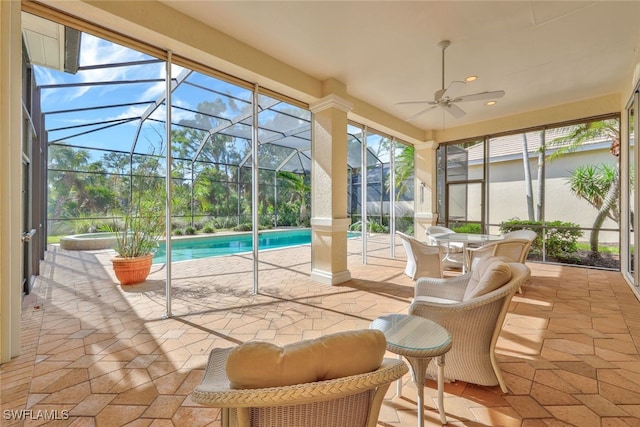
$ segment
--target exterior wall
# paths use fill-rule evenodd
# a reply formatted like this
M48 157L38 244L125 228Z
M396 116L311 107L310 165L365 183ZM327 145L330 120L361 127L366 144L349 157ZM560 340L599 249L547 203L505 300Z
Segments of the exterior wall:
M566 179L570 176L570 171L582 165L598 165L605 163L611 166L615 165L615 158L609 153L608 148L570 153L546 164L546 180L545 185L544 216L547 221L559 221L575 223L584 228L591 228L597 212L589 203L571 193ZM516 218L524 220L528 218L525 182L523 176L523 163L521 158L491 162L488 181L489 201L489 214L488 223L497 224L505 220ZM479 194L468 194L469 217L480 218L481 203ZM530 162L534 204L538 200L537 185L537 157L531 157ZM618 243L618 232L600 232L600 243ZM469 172L470 177L481 177L481 165L473 165ZM602 228L618 229L619 225L608 218ZM588 231L581 240L588 241ZM495 228L492 232L498 232Z

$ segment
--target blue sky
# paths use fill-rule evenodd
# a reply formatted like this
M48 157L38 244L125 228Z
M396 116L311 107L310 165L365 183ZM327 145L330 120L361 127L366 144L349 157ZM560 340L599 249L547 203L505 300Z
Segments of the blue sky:
M87 148L105 148L128 152L136 136L140 122L139 118L157 99L162 101L166 86L164 61L151 64L129 65L81 70L76 75L34 65L37 84L41 86L103 82L123 82L119 84L46 88L42 90L41 104L44 113L74 109L86 110L46 115L46 127L49 131L48 138L50 142L64 143ZM172 108L172 122L176 123L182 120L193 119L198 108L204 102L212 103L215 114L235 122L240 117L247 117L251 110L252 90L194 71L188 78L189 84L182 84L172 94L172 105L186 109ZM115 64L123 64L156 59L137 51L82 33L80 51L80 66L85 67ZM165 107L161 104L153 113L140 129L136 147L138 153L159 153L158 147L165 146ZM284 103L277 105L270 104L274 109L261 112L259 120L267 126L282 128L284 132L300 126L303 122L297 122L290 114L308 122L311 113ZM174 79L189 70L172 64L171 73ZM92 160L98 160L103 152L94 151L90 153ZM263 130L260 134L266 138L273 134ZM243 138L250 138L250 132L243 132ZM109 108L95 108L108 105L117 105ZM276 114L275 110L283 110L283 114ZM261 103L268 100L261 95ZM126 123L117 121L132 120ZM275 136L282 135L276 131Z
M41 103L43 112L110 105L154 101L165 92L165 63L143 65L102 68L80 71L75 75L39 66L34 66L37 85L53 85L71 83L106 82L158 79L162 81L148 83L94 86L86 86L43 89ZM84 33L81 40L80 66L87 66L122 63L154 59L147 55ZM66 127L105 121L138 117L147 109L149 105L132 105L123 107L47 115L46 124L47 129ZM110 148L128 150L139 122L135 121L128 124L118 126L69 139L69 143L90 147L106 146ZM54 140L89 130L95 127L84 127L49 133L49 139ZM163 121L165 116L165 107L159 107L152 116ZM178 75L184 68L173 65L171 74Z

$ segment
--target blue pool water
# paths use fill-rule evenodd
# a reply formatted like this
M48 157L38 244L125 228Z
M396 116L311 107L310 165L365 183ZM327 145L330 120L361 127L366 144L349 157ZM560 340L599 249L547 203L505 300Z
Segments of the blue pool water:
M210 236L174 239L171 243L172 253L171 261L179 261L241 253L252 252L252 233L243 233L220 236L214 235ZM265 250L307 244L311 244L311 229L297 229L295 230L274 231L260 232L259 237L259 250ZM166 246L162 242L158 251L154 257L153 263L166 263ZM359 233L349 232L348 237L359 236Z

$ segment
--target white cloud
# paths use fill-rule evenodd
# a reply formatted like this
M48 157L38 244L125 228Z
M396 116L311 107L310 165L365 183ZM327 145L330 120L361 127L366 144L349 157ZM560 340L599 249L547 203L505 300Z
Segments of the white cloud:
M81 41L80 60L80 67L115 64L126 64L122 66L89 69L80 71L75 75L41 67L35 67L37 81L39 85L52 85L70 83L110 82L161 79L161 81L141 84L103 85L92 85L47 89L42 91L42 103L44 112L66 109L83 108L94 106L116 104L125 104L129 102L150 102L161 99L166 89L165 77L166 67L164 63L137 65L126 65L131 62L151 59L146 54L103 40L83 32ZM142 116L153 103L143 105L132 105L122 108L117 112L112 109L98 110L103 112L100 121L127 119ZM81 113L50 117L55 118L57 126L88 124L96 120ZM177 122L183 119L192 118L193 114L175 108L172 112L172 121ZM165 120L165 106L161 105L152 113L151 118L161 121ZM171 64L171 76L175 78L185 71L184 67ZM176 99L173 104L189 108L186 101ZM140 121L132 121L129 126L138 126Z

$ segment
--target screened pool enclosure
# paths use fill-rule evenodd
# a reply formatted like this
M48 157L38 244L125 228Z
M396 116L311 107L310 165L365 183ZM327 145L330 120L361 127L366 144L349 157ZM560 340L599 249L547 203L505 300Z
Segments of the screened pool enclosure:
M48 149L47 188L47 235L50 242L63 235L100 231L116 221L136 193L163 199L171 225L166 229L169 235L208 233L224 230L246 231L279 227L309 227L311 215L311 140L312 117L307 105L269 90L185 61L162 60L82 32L78 38L77 67L66 71L33 64L34 103L41 109L42 141ZM361 230L363 222L369 232L390 233L393 229L406 230L413 226L413 148L373 130L353 123L348 126L348 210L353 230Z

